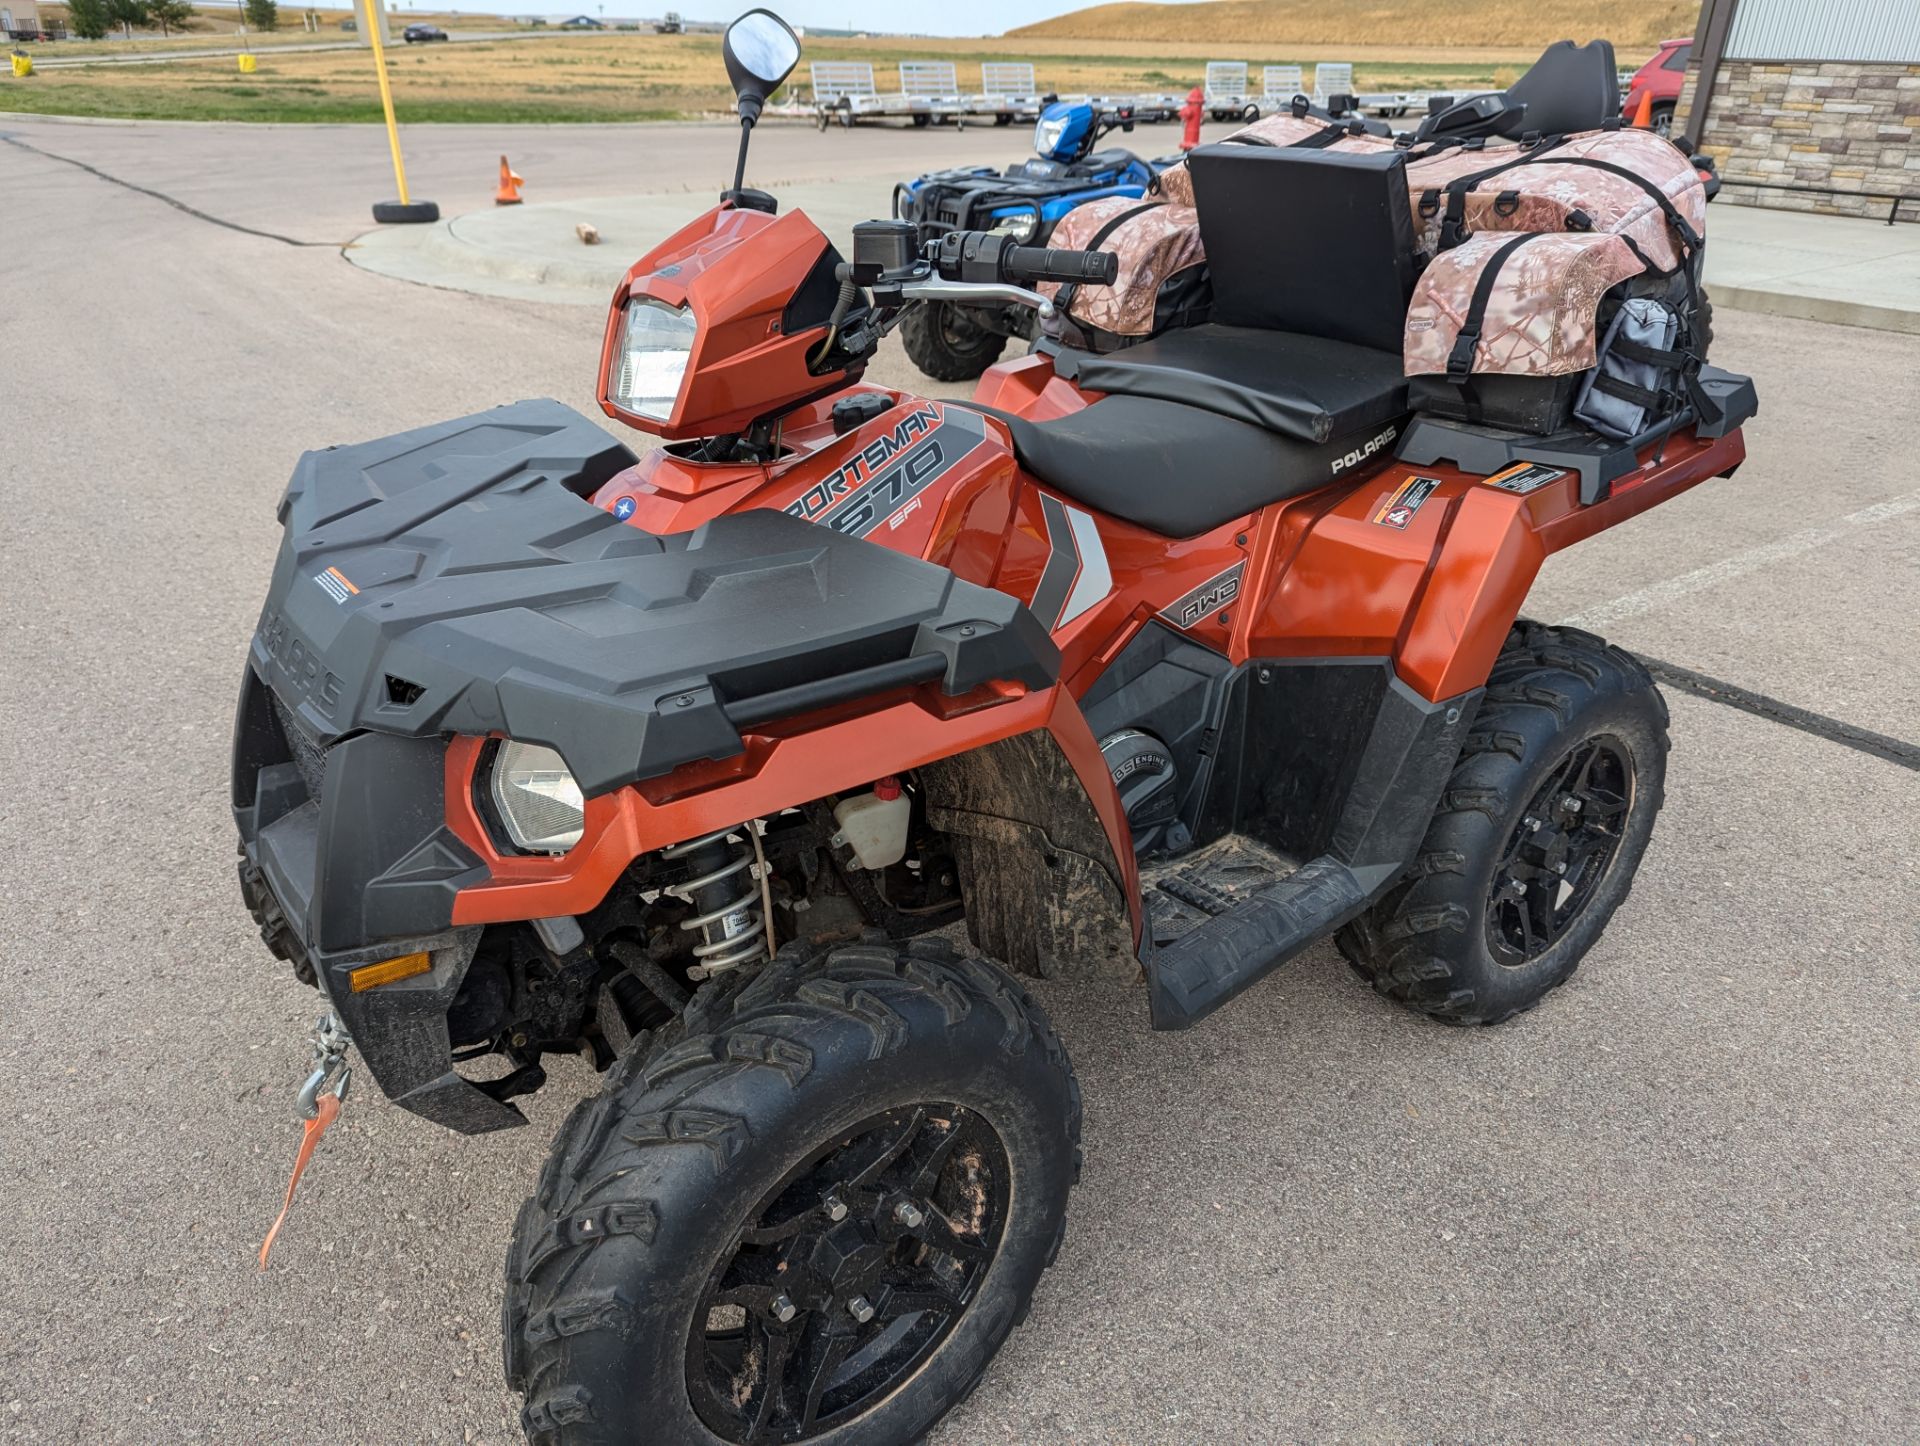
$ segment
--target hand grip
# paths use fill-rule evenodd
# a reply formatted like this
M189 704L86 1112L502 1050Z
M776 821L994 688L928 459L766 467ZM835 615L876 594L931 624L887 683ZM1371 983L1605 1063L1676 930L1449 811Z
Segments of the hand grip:
M1112 285L1118 277L1118 256L1109 252L1013 246L1003 256L1001 268L1004 279L1015 284L1029 284L1042 281L1096 285Z

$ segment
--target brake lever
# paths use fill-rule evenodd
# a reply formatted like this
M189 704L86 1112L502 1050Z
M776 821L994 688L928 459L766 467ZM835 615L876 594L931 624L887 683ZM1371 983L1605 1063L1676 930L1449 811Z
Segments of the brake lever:
M948 300L964 302L987 300L1000 300L1033 307L1042 320L1051 319L1055 313L1054 303L1035 291L1005 283L974 283L949 281L935 277L906 282L900 286L900 295L907 300Z

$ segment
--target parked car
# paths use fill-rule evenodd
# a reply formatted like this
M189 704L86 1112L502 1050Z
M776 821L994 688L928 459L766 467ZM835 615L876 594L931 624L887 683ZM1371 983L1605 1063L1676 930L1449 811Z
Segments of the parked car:
M1692 49L1691 36L1663 41L1656 54L1634 73L1625 94L1622 114L1630 123L1637 117L1644 97L1650 94L1652 99L1650 118L1652 129L1664 136L1670 132L1677 101L1681 92Z
M449 35L444 29L428 24L416 24L407 26L402 36L406 43L423 43L449 40Z

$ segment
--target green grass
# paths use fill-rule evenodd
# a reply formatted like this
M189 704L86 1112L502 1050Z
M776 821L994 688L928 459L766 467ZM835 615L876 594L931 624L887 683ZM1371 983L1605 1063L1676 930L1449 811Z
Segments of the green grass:
M44 102L23 86L0 91L0 109L35 114L150 120L233 121L260 123L384 123L380 101L331 95L319 86L280 87L270 92L254 86L212 85L147 91L132 87L94 94L45 95ZM668 121L683 118L679 110L620 105L615 94L602 107L586 112L576 104L555 104L531 94L486 100L444 99L414 94L408 101L403 119L406 124L467 123L531 124Z

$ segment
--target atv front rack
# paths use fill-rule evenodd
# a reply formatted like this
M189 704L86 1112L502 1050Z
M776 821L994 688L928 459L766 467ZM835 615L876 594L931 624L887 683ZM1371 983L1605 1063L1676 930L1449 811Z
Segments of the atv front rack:
M741 753L741 728L935 679L956 696L997 680L1051 686L1059 657L1043 628L1015 598L959 580L949 570L779 511L728 513L689 533L655 537L583 499L633 458L593 422L554 401L530 401L362 444L306 454L280 508L286 534L251 659L260 676L323 744L364 730L413 738L504 735L557 748L588 797L695 762Z

